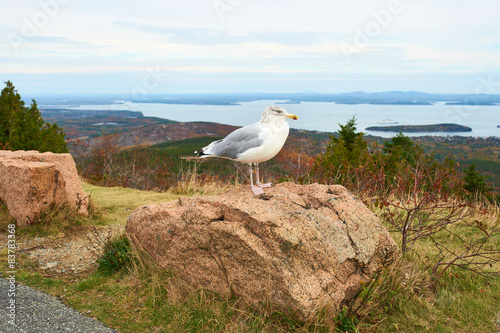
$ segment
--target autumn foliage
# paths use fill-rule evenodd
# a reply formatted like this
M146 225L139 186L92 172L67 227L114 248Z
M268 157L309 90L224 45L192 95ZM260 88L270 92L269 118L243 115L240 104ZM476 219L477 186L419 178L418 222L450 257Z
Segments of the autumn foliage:
M498 226L498 209L489 202L493 200L491 188L487 185L483 176L472 167L468 168L462 177L458 164L450 160L439 162L427 154L409 138L400 133L380 147L375 144L368 146L363 139L363 134L356 131L355 117L345 125L340 125L339 138L332 137L332 141L328 144L326 152L318 157L313 167L314 172L320 182L333 183L340 183L355 193L383 219L393 232L398 233L400 237L400 250L404 256L413 255L419 243L429 243L436 249L426 254L435 284L449 267L455 266L485 275L493 273L492 266L500 261L500 250L494 241L500 233Z

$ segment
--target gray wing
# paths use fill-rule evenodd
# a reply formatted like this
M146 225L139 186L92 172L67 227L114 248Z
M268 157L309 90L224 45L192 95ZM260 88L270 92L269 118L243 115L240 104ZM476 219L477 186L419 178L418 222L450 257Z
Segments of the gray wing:
M252 148L260 146L263 142L263 139L261 135L262 130L258 123L256 123L236 130L228 135L226 138L211 143L206 149L207 153L231 159L236 159L238 155Z

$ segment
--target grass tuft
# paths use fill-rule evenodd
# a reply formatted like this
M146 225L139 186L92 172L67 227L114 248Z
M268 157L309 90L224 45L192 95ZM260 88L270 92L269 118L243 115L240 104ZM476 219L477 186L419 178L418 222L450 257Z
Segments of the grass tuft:
M188 195L186 196L199 195L214 196L222 193L234 186L229 183L223 183L212 177L205 177L203 180L195 170L182 173L178 181L175 186L169 189L169 193L170 192L177 195Z
M98 265L98 273L105 275L111 275L126 268L130 266L132 261L130 243L128 239L124 234L120 236L115 238L108 241L108 242L104 247L102 255L97 261Z
M66 234L78 229L84 228L90 225L93 218L93 216L99 216L99 210L94 203L90 204L88 211L89 211L89 216L84 215L77 212L67 203L53 204L50 208L37 215L31 224L17 229L16 234L21 237L24 236L30 237L54 235L61 234L61 233ZM0 230L4 230L8 224L16 224L15 220L8 212L5 206L0 202Z

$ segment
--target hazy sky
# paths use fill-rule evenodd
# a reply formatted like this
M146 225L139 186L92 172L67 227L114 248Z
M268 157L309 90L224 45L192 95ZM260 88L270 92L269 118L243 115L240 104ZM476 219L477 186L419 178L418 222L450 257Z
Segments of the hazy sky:
M0 77L1 81L12 80L21 93L69 92L80 93L97 92L142 93L181 92L287 92L313 91L326 92L413 90L430 92L487 93L500 93L500 0L339 0L335 1L257 0L140 0L31 0L5 1L0 4Z

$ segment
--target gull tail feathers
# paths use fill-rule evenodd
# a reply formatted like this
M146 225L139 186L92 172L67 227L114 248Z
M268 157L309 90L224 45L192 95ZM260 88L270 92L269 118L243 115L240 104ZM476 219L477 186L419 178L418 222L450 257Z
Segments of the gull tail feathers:
M196 156L201 158L208 157L216 156L218 155L213 152L213 147L223 141L223 139L222 139L210 143L209 145L195 151Z
M207 154L205 150L207 148L205 147L203 148L202 148L194 152L195 153L197 157L201 157L210 156L210 154Z

